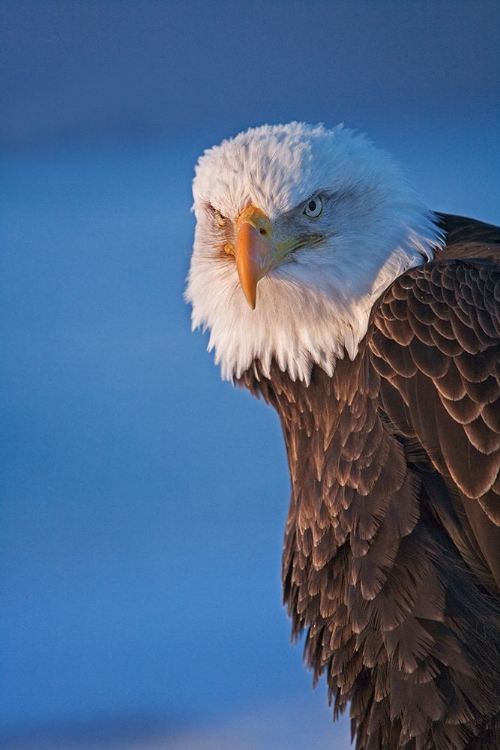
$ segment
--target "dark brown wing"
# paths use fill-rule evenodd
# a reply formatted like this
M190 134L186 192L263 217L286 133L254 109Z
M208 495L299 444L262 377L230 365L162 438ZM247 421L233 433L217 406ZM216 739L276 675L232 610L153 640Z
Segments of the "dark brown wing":
M437 259L471 259L478 258L500 262L500 228L496 226L468 218L453 215L437 213L437 217L446 237L446 244L437 254Z
M390 426L412 444L418 461L418 450L423 451L442 476L449 490L453 508L435 510L469 564L475 556L484 561L500 586L500 267L492 261L479 259L470 261L438 260L415 269L396 280L383 297L373 318L374 327L369 343L375 368L381 375L381 398Z
M371 361L380 378L381 417L388 431L404 445L409 469L417 471L421 480L421 513L429 512L447 533L439 539L438 525L432 531L441 551L438 566L445 593L447 622L455 639L461 631L462 642L459 647L464 659L483 676L481 689L473 679L467 686L457 670L450 669L451 693L464 695L469 703L480 705L486 677L498 674L498 607L500 592L500 229L455 217L440 217L449 241L436 260L412 270L394 282L375 309L368 343ZM467 745L468 749L500 747L498 716L488 728L480 729L480 721L476 724L477 740ZM467 582L475 579L488 594L475 604ZM473 658L470 650L479 626L490 630ZM429 633L434 633L432 621L417 619ZM408 714L410 728L414 723L414 708ZM457 737L449 747L463 746ZM491 709L483 709L485 718ZM415 694L410 703L415 708ZM498 695L498 686L491 695Z

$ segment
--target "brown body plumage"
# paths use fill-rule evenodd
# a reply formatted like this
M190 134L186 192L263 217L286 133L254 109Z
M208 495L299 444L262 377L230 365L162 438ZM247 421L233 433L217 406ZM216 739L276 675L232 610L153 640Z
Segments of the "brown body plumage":
M306 631L305 654L316 679L324 672L336 712L343 711L349 702L357 750L500 750L500 229L471 220L441 215L446 243L434 260L404 273L387 289L373 309L368 331L354 360L339 360L332 378L315 364L309 384L292 379L274 363L269 377L260 372L258 360L238 381L274 406L280 416L287 448L292 487L283 558L284 598L293 621L294 635Z

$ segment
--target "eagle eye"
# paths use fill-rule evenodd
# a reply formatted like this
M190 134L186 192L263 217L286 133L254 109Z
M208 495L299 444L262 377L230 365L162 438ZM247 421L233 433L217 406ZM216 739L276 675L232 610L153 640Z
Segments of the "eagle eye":
M226 226L227 224L227 218L218 210L210 206L210 211L218 226L218 227L222 228Z
M307 202L304 208L303 213L310 218L317 218L322 212L323 206L323 202L319 196L314 196Z

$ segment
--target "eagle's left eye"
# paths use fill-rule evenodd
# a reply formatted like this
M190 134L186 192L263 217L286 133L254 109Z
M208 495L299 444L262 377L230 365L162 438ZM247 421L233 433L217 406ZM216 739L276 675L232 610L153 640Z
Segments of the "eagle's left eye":
M303 213L310 218L317 218L321 214L323 207L323 202L319 196L314 196L307 202L304 208Z
M222 228L226 226L227 224L227 220L225 216L219 211L216 209L212 209L212 212L216 222L219 227Z

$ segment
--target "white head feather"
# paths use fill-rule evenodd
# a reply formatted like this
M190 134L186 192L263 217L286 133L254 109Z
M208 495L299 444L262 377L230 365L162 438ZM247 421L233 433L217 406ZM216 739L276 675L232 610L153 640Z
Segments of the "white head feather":
M194 208L197 223L186 297L192 305L192 326L210 330L209 350L213 349L225 379L239 378L257 358L267 375L273 359L293 378L308 383L313 363L332 375L337 357L354 357L365 334L372 305L391 282L409 268L429 260L442 242L433 214L421 204L393 161L364 138L340 126L333 130L294 123L282 126L264 126L252 129L205 152L198 163L193 184ZM251 310L240 287L234 259L220 252L224 239L213 220L214 210L232 226L243 209L252 204L267 213L278 239L292 228L307 233L309 219L303 213L304 202L320 193L326 196L324 213L316 221L314 230L322 234L323 241L294 251L291 261L279 266L259 282L256 310Z

